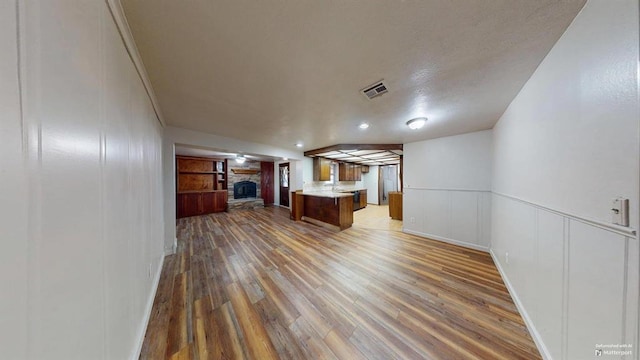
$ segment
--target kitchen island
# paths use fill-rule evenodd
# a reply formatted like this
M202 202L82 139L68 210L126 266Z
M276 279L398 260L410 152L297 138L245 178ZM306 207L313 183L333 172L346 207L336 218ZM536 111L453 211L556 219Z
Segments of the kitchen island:
M353 195L349 193L327 192L307 192L297 191L292 193L292 218L295 220L303 220L318 225L343 230L352 226L353 220Z

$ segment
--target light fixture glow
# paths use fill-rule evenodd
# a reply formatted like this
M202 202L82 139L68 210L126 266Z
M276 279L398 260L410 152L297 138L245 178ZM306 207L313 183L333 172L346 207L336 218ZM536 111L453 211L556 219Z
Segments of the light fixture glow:
M303 147L303 144L299 142L294 145L299 148Z
M242 164L246 161L246 158L242 155L238 155L235 160L237 163Z
M422 128L425 124L427 120L427 118L415 118L410 120L406 123L409 128L413 130L416 130Z
M364 122L360 124L359 127L359 128L364 130L365 129L369 128L370 125L367 123Z
M288 161L288 158L287 157L283 157L282 160L284 161Z

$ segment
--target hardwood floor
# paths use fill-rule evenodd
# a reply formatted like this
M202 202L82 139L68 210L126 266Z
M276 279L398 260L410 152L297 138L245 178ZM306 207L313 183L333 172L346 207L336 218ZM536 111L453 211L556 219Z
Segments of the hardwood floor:
M142 359L378 359L541 359L492 261L488 254L393 231L382 231L355 227L339 233L302 222L290 222L288 211L274 207L256 210L213 214L178 220L178 253L166 258L141 355Z
M391 219L389 215L389 205L383 205L381 206L377 205L368 204L368 206L353 213L354 220L353 227L381 230L402 231L402 227L403 221Z

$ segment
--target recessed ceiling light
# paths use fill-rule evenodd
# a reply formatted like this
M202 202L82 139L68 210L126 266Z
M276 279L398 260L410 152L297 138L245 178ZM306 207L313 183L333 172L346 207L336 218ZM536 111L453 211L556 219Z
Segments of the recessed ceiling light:
M427 118L415 118L410 120L406 123L409 128L413 130L416 130L422 128L425 124L427 120Z
M303 147L303 144L299 142L294 145L299 148Z
M287 157L283 157L282 159L283 161L287 161L289 159Z
M369 128L370 125L367 123L364 122L360 124L359 127L359 128L364 130L365 129Z

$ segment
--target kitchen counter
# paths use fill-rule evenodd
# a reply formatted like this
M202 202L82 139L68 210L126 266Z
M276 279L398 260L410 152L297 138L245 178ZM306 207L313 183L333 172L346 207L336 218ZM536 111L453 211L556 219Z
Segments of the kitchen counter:
M304 192L300 193L305 196L326 197L330 198L349 197L353 197L352 193L339 191L335 192L331 191L332 192L322 191L313 191L309 192L308 191Z
M351 193L329 192L307 192L297 191L292 193L292 200L293 204L292 213L292 218L296 220L300 219L317 225L342 230L351 227L353 222L353 196Z

